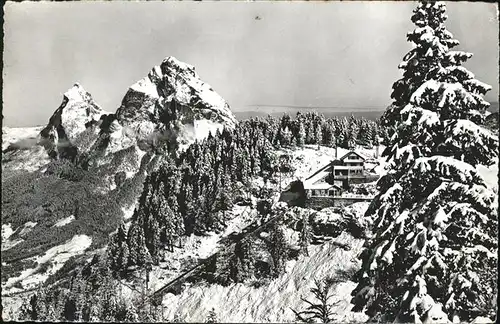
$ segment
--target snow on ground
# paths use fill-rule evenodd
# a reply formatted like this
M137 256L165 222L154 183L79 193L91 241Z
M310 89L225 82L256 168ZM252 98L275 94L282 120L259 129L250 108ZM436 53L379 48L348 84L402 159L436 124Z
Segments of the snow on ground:
M24 297L20 296L6 297L2 296L2 320L9 321L19 321L18 317L19 311L21 308L24 302L25 302Z
M15 241L10 240L11 235L15 232L12 228L11 224L2 224L2 238L1 251L4 251L9 249L22 242L24 240L20 239L14 240Z
M2 127L2 151L6 149L9 145L24 140L31 139L35 140L40 132L45 126L36 126L34 127ZM24 142L20 144L29 144L28 142Z
M330 242L317 246L310 247L310 257L300 256L298 260L289 261L284 275L258 288L254 288L244 284L234 284L229 286L198 284L191 286L187 284L183 292L178 295L168 294L164 296L163 303L165 321L171 320L177 315L183 320L189 322L204 322L213 307L219 318L223 318L225 322L295 322L295 317L290 308L301 310L308 306L299 298L313 299L309 289L314 285L314 278L321 279L335 275L338 270L351 270L359 267L359 262L356 258L362 247L364 241L355 239L347 234L343 234L333 241L349 244L352 250L346 251L339 248ZM336 314L336 321L342 322L353 321L366 321L366 316L360 313L351 313L350 294L355 285L353 282L347 281L334 288L332 301L341 300L340 304L333 309Z
M21 236L22 236L31 231L31 229L37 225L37 222L33 222L29 221L24 224L22 229L19 234Z
M2 243L9 239L9 238L14 232L14 230L12 228L11 224L2 224L1 237L2 235Z
M314 223L326 224L327 223L341 222L343 219L343 217L342 213L340 213L336 212L336 208L334 207L329 207L331 208L326 208L314 214Z
M335 157L335 149L330 147L313 145L305 145L301 148L283 149L276 150L279 155L288 154L292 156L292 165L297 169L290 175L282 178L282 187L284 188L292 181L299 179L303 181L311 176L315 173L329 164ZM381 152L386 148L380 144L378 158L376 158L376 148L369 149L360 147L356 148L354 151L359 153L367 159L367 166L369 165L375 168L374 170L377 174L382 175L386 172L384 168L386 164L385 159L380 157ZM336 153L339 159L349 151L340 147Z
M489 186L493 189L498 193L498 169L499 163L498 159L495 159L494 164L488 167L483 165L479 165L477 166L477 170L483 178L488 186Z
M126 221L130 219L133 215L137 202L136 202L128 207L122 207L123 215L124 220Z
M77 235L64 244L52 248L46 251L43 256L36 257L33 259L38 265L34 268L26 269L17 277L9 278L6 283L2 287L2 292L7 294L33 288L44 282L49 276L59 270L71 256L82 254L91 244L92 240L89 236L83 235ZM44 273L40 273L41 265L46 263L50 262L47 269ZM20 283L23 289L13 286Z
M338 207L328 207L323 209L319 211L314 214L314 222L322 224L333 224L337 222L344 222L345 216L349 214L354 216L354 218L360 221L365 220L364 215L370 204L370 202L357 202L346 206L345 206L341 212L338 212Z
M239 232L253 221L256 217L256 211L248 206L243 206L235 205L231 211L234 216L228 223L227 227L223 232L218 234L211 232L204 236L197 236L193 234L183 239L182 248L174 248L174 252L165 251L164 262L160 262L160 267L154 267L150 274L150 287L153 291L160 288L169 281L173 279L188 268L194 266L201 260L213 255L219 248L219 242L221 238L225 237L233 232Z
M153 269L150 273L150 284L149 288L153 291L160 289L165 284L179 275L184 271L198 263L202 259L206 258L215 253L218 245L219 236L212 232L211 232L204 236L197 236L193 234L190 236L183 239L183 248L174 248L173 252L166 251L165 253L164 262L160 262L160 267L153 267Z
M229 223L226 229L221 235L222 238L228 235L233 232L240 232L244 228L249 225L252 221L256 219L256 211L249 206L245 206L235 205L232 210L233 215L235 216Z
M8 240L4 242L2 241L1 251L5 251L12 248L13 247L24 241L23 239L19 239L15 240Z
M318 147L317 145L305 145L303 148L283 149L278 150L278 154L290 154L292 157L292 164L296 169L291 177L291 180L299 179L304 180L329 163L334 159L335 153L335 149L323 146Z
M382 158L380 157L382 153L385 149L385 145L379 145L378 152L378 157L377 154L377 149L376 147L370 148L358 147L354 150L359 153L364 157L369 160L381 160Z
M358 202L354 203L344 207L344 212L347 213L351 213L355 215L357 216L355 217L363 217L370 204L370 202Z
M56 223L55 222L54 227L61 227L66 225L70 223L75 220L75 216L73 215L70 216L60 220Z

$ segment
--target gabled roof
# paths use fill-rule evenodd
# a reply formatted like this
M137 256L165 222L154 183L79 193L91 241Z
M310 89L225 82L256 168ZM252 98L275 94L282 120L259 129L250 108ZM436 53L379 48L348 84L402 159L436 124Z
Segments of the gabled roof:
M340 159L334 159L326 165L320 168L315 172L303 181L304 187L306 189L328 189L326 188L312 188L317 186L320 181L325 179L328 174L332 172L332 163L335 161L343 161L348 155L353 153L365 161L366 157L359 153L353 150L349 150L342 148L337 148L337 152L343 155ZM328 186L334 186L329 184L328 184Z
M352 154L355 154L363 160L366 160L366 158L360 154L354 151L349 151L349 152L345 154L339 159L338 160L342 161L348 156Z

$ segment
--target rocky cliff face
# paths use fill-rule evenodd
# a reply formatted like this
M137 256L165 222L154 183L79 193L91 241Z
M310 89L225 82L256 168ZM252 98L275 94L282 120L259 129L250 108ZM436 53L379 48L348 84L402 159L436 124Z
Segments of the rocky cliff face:
M39 143L44 146L51 157L58 158L65 158L74 159L78 153L89 150L90 146L82 137L92 137L90 133L95 129L102 116L108 114L98 106L91 96L80 84L76 83L74 86L64 93L63 100L60 106L54 113L50 119L48 124L40 133ZM94 134L94 140L98 137Z
M183 63L173 57L166 57L160 65L152 68L148 75L131 86L128 90L115 114L107 113L96 104L89 93L84 90L80 85L76 84L64 94L63 102L50 119L48 125L40 132L40 141L52 158L68 158L88 167L110 164L115 153L135 151L140 158L147 152L156 152L161 148L171 151L184 149L196 140L200 140L224 127L235 128L237 121L227 102L208 85L200 79L193 66ZM133 171L128 168L127 172Z
M201 80L193 67L180 61L173 57L167 57L159 66L155 66L146 77L131 86L124 97L121 104L116 113L115 119L110 124L107 149L112 152L125 148L135 143L142 144L157 145L160 141L165 140L171 145L182 148L190 144L196 139L201 139L207 136L210 131L214 132L223 127L234 128L237 122L226 101L209 86Z

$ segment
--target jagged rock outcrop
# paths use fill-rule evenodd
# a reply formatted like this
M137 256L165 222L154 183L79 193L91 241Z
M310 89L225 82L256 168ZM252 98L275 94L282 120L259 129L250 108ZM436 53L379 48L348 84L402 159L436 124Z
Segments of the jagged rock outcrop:
M67 158L72 160L76 158L79 153L89 150L94 141L97 139L98 131L97 125L103 115L107 114L93 99L91 95L79 84L75 82L74 86L64 93L63 100L60 106L51 117L47 126L40 132L39 143L45 147L49 155L54 158Z
M131 86L124 97L115 115L115 119L109 123L109 127L105 132L107 136L104 141L108 151L113 152L123 149L136 143L143 148L157 145L161 142L167 142L171 148L186 147L196 139L201 139L207 136L209 132L213 132L224 127L234 128L237 122L226 101L207 84L201 81L193 66L183 63L173 57L167 57L159 66L155 66L146 77Z
M155 66L146 77L140 80L129 88L115 114L107 113L98 106L89 94L77 83L64 94L63 102L50 119L48 124L40 133L40 142L47 150L50 156L56 158L70 158L86 168L111 164L121 171L135 173L137 168L132 166L138 163L146 152L162 152L183 149L196 140L204 139L208 134L224 127L234 128L237 122L226 101L207 84L201 81L193 66L181 62L173 57L167 57L159 66ZM113 156L119 152L120 157L128 156L131 151L140 160L128 163L126 167Z

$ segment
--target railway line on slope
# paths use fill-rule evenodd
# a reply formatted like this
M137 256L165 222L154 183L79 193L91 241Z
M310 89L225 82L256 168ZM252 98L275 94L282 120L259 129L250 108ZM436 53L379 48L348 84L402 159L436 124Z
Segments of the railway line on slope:
M144 301L160 297L165 293L169 291L177 285L181 284L184 280L188 278L204 265L205 265L214 258L222 252L222 250L219 250L214 253L208 257L202 260L197 264L170 281L159 289L154 292L148 296ZM244 239L257 234L261 232L268 226L283 217L283 214L281 214L276 216L272 217L263 223L255 227L255 223L253 223L244 228L240 233L241 235L235 239L228 245L221 249L227 249L233 246ZM227 237L222 239L222 240L227 239Z

